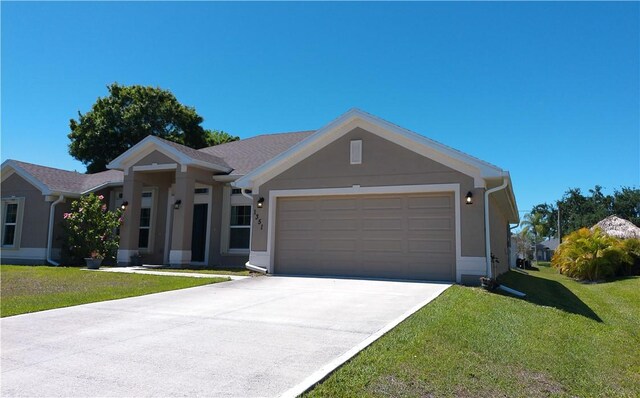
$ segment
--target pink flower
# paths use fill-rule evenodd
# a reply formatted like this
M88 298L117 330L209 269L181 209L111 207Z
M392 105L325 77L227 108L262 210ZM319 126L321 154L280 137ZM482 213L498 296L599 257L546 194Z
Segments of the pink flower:
M104 213L107 209L107 205L105 203L101 208Z
M99 200L103 200L104 198L104 196L103 195L99 195L98 198Z
M63 218L66 219L71 218L72 214L70 213L64 213Z

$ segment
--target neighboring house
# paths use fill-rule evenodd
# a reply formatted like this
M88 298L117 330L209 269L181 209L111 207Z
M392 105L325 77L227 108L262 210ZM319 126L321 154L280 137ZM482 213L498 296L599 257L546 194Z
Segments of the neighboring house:
M552 238L544 241L536 245L536 261L550 261L555 251L559 245L559 240L556 238Z
M112 187L113 206L128 204L120 231L119 264L129 264L131 256L141 253L146 263L175 265L246 266L250 269L278 274L345 276L380 278L440 280L475 283L480 276L490 273L490 253L499 258L498 273L508 270L510 240L509 224L520 221L508 172L359 110L351 110L317 131L264 135L199 150L195 150L150 135L112 161L107 167L124 173L122 187ZM19 196L6 190L3 164L3 195Z
M111 170L90 175L47 167L8 159L1 165L1 187L0 240L2 244L1 263L24 264L42 264L48 261L54 263L60 260L61 237L62 229L59 225L64 213L69 211L71 200L92 192L104 196L107 203L113 209L115 199L113 195L114 188L122 186L123 175L121 171Z

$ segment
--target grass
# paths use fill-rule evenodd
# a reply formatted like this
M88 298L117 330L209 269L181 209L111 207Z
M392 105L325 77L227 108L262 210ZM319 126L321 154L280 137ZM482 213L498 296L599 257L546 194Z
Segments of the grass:
M226 281L229 278L201 278L131 274L84 271L78 268L2 265L0 269L0 316L5 317L20 314L95 302L136 296Z
M635 277L597 284L583 284L560 275L540 262L537 269L526 274L512 271L501 278L504 284L527 293L525 300L488 292L481 289L454 286L344 365L306 395L313 397L398 397L544 397L548 396L569 397L640 397L640 277Z
M250 272L248 269L238 268L211 269L199 269L195 268L191 269L185 269L157 268L149 268L149 270L157 271L176 272L191 273L214 274L224 275L243 276L250 276Z

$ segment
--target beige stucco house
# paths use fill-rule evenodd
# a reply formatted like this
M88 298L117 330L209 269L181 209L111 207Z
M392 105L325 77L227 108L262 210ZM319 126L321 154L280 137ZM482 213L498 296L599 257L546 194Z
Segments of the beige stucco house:
M59 170L68 179L71 174L84 182L73 190L54 189L32 170L42 167L9 160L2 165L2 263L21 259L39 261L55 256L56 225L70 198L89 192L102 192L112 208L126 204L125 219L120 231L119 264L129 264L133 255L142 254L145 263L221 267L245 266L253 270L276 274L315 275L476 282L479 276L491 274L491 253L499 260L495 273L505 272L510 262L509 225L519 220L509 172L354 108L317 131L262 135L197 151L150 135L107 165L112 170L91 176Z

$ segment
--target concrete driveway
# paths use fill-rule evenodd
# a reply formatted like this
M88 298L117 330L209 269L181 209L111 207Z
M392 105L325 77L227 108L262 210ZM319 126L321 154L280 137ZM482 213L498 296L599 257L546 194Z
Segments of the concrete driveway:
M1 396L233 396L237 397L294 395L350 357L413 312L437 296L450 285L444 284L318 278L258 277L243 280L10 317L1 320Z

